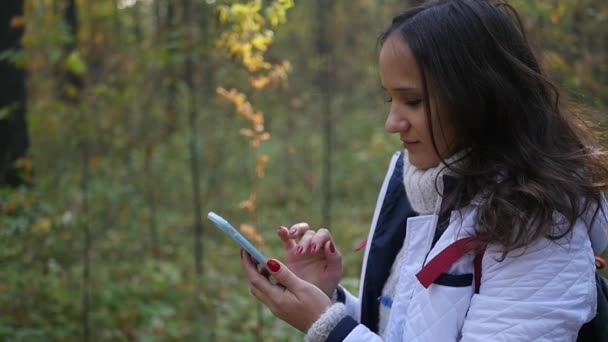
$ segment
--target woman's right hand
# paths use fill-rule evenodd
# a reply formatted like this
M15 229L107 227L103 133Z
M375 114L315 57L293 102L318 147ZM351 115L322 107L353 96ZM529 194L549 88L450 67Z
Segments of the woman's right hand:
M284 248L285 263L292 272L300 278L320 288L330 299L342 276L342 256L336 248L330 233L327 229L322 228L316 231L312 230L307 223L299 223L294 225L289 229L282 227L277 231L277 235L281 238Z

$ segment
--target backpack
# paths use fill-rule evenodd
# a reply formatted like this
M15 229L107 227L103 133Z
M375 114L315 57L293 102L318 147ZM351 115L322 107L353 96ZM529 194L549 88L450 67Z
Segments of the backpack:
M597 301L597 309L596 316L591 321L584 324L578 334L577 342L608 341L608 281L598 270L596 273Z
M481 244L473 237L469 237L458 240L446 248L425 265L416 276L422 285L427 288L446 270L461 257L471 251L476 250L474 261L474 277L475 293L478 293L481 282L481 263L485 250ZM595 274L597 293L597 311L595 317L590 321L584 324L578 333L577 342L604 342L608 341L608 281L601 273L599 269L606 265L602 258L596 257L596 265L598 269Z

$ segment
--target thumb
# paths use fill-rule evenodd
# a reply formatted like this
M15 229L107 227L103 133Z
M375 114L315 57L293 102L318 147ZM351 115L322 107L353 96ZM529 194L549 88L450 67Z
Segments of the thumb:
M340 266L342 262L342 257L340 253L336 248L333 242L330 240L325 244L324 249L325 253L324 253L330 267L333 267Z
M270 272L271 274L280 284L289 289L292 290L297 287L301 283L301 279L291 272L291 270L282 263L275 259L269 259L267 262L266 267Z

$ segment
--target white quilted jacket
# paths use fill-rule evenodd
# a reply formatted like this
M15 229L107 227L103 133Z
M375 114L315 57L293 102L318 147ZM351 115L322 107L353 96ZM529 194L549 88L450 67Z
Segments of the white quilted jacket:
M422 286L414 275L438 253L458 239L475 234L476 222L476 207L469 207L460 214L453 212L446 230L431 250L438 215L413 216L407 220L404 244L405 254L384 340L394 341L575 341L577 333L583 323L588 321L595 315L596 301L594 254L604 249L608 240L608 220L600 213L591 227L591 218L583 218L576 222L572 235L557 242L541 240L523 250L511 252L503 262L496 262L501 255L496 247L488 246L482 261L482 276L479 294L474 294L473 286L455 287L433 284L427 289ZM345 306L354 323L343 341L383 341L380 337L361 324L356 325L361 313L359 299L346 292ZM473 257L472 252L458 260L446 273L454 275L473 274ZM376 212L369 236L361 278L364 281L369 250L378 216ZM382 206L384 194L380 193L378 207ZM389 179L387 175L383 192ZM396 161L393 156L392 168Z

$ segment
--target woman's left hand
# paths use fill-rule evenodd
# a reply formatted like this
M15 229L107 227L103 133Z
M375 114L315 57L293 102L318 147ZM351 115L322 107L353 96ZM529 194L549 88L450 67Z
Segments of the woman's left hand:
M251 256L246 251L241 251L241 260L248 279L251 293L261 302L268 307L273 314L277 317L303 332L306 333L311 326L332 303L324 292L317 287L299 278L290 271L285 265L274 259L269 259L266 266L272 276L277 280L277 284L273 284L268 277L260 274Z

